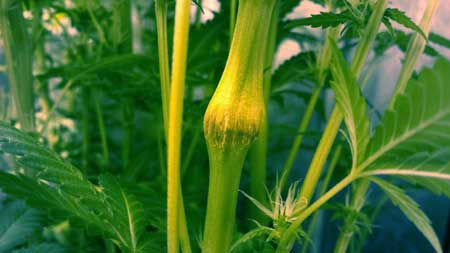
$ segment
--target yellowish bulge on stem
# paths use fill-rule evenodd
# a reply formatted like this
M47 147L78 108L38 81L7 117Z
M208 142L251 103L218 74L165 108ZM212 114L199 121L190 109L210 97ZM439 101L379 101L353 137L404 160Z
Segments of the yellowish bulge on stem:
M205 137L209 145L218 148L248 148L255 140L258 136L265 110L262 92L262 79L259 74L254 75L250 74L244 77L238 75L233 71L229 71L230 75L225 74L211 100L205 114L204 123Z

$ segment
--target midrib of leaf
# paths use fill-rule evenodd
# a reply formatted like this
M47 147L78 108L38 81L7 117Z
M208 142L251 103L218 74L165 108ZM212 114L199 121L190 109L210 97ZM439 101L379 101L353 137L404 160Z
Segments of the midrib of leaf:
M374 175L397 175L414 176L425 177L429 177L447 180L450 180L450 174L436 172L422 171L415 170L401 169L380 169L378 170L370 171L362 174L365 176Z
M132 245L133 252L136 252L136 247L137 243L136 242L134 224L133 217L131 213L130 208L127 197L126 196L123 190L121 189L120 191L125 204L125 208L126 208L129 226L130 233L130 237Z
M447 108L447 110L444 110L438 113L429 119L424 121L417 125L417 127L409 131L407 131L402 135L397 138L395 138L390 142L384 145L374 153L369 156L359 167L358 165L358 170L361 171L368 167L370 165L387 152L399 144L406 140L410 138L421 131L421 130L425 129L434 123L436 123L450 114L450 108Z

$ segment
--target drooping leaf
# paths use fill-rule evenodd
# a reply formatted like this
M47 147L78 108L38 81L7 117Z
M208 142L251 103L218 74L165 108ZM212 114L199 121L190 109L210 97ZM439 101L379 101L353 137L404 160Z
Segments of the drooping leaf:
M441 253L443 252L437 235L431 225L432 224L424 212L420 209L418 204L411 198L400 188L386 181L372 177L372 181L376 183L386 194L390 199L394 205L398 206L405 215L417 228L427 239L436 251L437 253Z
M447 82L450 78L450 63L443 59L438 59L433 68L423 70L419 75L417 80L411 80L408 85L404 93L399 95L392 110L385 113L371 140L369 141L364 161L358 165L360 170L398 169L400 166L406 170L404 161L410 157L425 152L434 153L450 146L450 98L450 87ZM408 163L409 170L422 169L423 166L419 164ZM440 169L434 173L444 173Z
M22 202L16 201L4 206L0 213L0 252L6 252L17 246L22 244L41 226L42 218L41 214L37 210L31 209Z
M427 39L427 37L420 27L413 22L410 17L409 17L402 11L398 9L394 8L386 8L384 16L402 25L407 28L414 30L426 39Z
M357 83L356 79L335 42L331 40L330 44L332 49L332 59L331 70L334 79L331 83L331 85L336 94L336 101L344 117L344 118L351 143L351 147L353 156L353 169L363 158L365 149L369 139L369 120L367 114L367 104Z

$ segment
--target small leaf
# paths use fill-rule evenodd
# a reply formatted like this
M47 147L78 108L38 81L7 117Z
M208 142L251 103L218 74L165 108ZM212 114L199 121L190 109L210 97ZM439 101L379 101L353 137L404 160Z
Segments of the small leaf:
M419 205L411 198L400 188L386 181L380 179L372 178L370 179L377 184L386 194L391 200L394 205L398 206L405 215L417 228L427 239L436 251L436 252L441 253L443 252L438 238L434 230L430 224L432 224L428 218L419 207Z
M389 8L385 10L385 12L384 16L404 26L405 27L413 30L420 34L427 41L427 37L420 27L413 22L404 12L398 9L394 8Z
M315 14L311 15L311 17L292 20L287 21L285 25L286 28L293 28L301 26L310 26L314 28L320 27L322 28L335 27L341 24L354 20L353 16L347 11L341 13L327 12L320 12L320 14Z

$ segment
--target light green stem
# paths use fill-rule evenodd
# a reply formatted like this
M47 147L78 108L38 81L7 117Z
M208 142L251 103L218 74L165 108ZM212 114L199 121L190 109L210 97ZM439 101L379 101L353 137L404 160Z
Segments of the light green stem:
M165 135L167 136L168 123L169 113L169 105L170 83L170 72L168 52L167 27L167 10L168 4L166 0L155 0L155 9L157 29L158 48L159 64L160 74L161 92L162 102L163 118Z
M229 27L230 45L231 45L233 37L233 34L235 26L236 21L237 9L237 0L230 0L230 29Z
M174 38L172 83L171 83L169 107L168 147L167 156L168 167L167 208L167 233L168 253L177 253L179 250L179 222L180 212L184 212L181 208L180 200L181 200L180 166L181 154L181 133L182 127L183 107L187 54L189 29L190 5L191 1L187 0L176 0Z
M399 78L397 82L395 90L388 108L392 110L398 95L403 93L411 76L418 61L424 50L427 41L419 33L415 33L412 37L407 50L400 74ZM428 36L431 24L431 20L435 13L439 2L439 0L429 0L423 16L419 26L425 34Z
M322 196L326 191L328 187L340 157L342 150L342 145L338 145L335 150L331 160L330 161L325 178L324 178L320 189L317 194L318 196ZM319 218L320 210L319 212L315 212L309 223L307 231L307 235L311 238L314 231L319 228L317 227L316 226ZM308 252L309 246L310 244L305 242L302 247L302 253L304 253ZM316 249L316 253L321 251Z
M280 181L280 189L283 189L285 185L298 153L300 147L304 137L303 133L307 130L315 108L323 88L325 81L326 76L325 71L326 70L331 58L330 41L326 40L318 61L317 85L316 85L308 103L302 119L298 128L297 133L282 171L282 175ZM335 38L337 37L340 30L339 26L338 28L331 29L327 30L326 35Z
M350 215L345 219L343 227L339 235L335 248L335 253L346 253L349 244L351 240L354 233L352 229L352 226L355 221L356 217L354 215ZM358 212L361 210L364 205L366 193L369 187L370 183L369 179L363 179L356 185L352 196L352 200L351 207L353 211Z
M207 213L202 248L202 253L228 253L230 248L234 228L235 214L240 177L245 157L247 153L248 149L229 149L224 152L214 147L209 147L210 165L210 177L208 195Z
M105 125L104 122L102 109L99 100L99 96L95 96L93 97L97 120L102 146L103 157L102 168L103 169L107 168L109 163L109 156L108 143Z
M300 193L300 197L309 201L315 189L333 143L342 122L343 117L338 107L335 106L331 115L328 123L312 161ZM387 4L387 0L379 0L376 4L373 13L370 18L364 34L356 50L352 63L352 71L356 77L359 77L370 50L374 41L382 19Z

